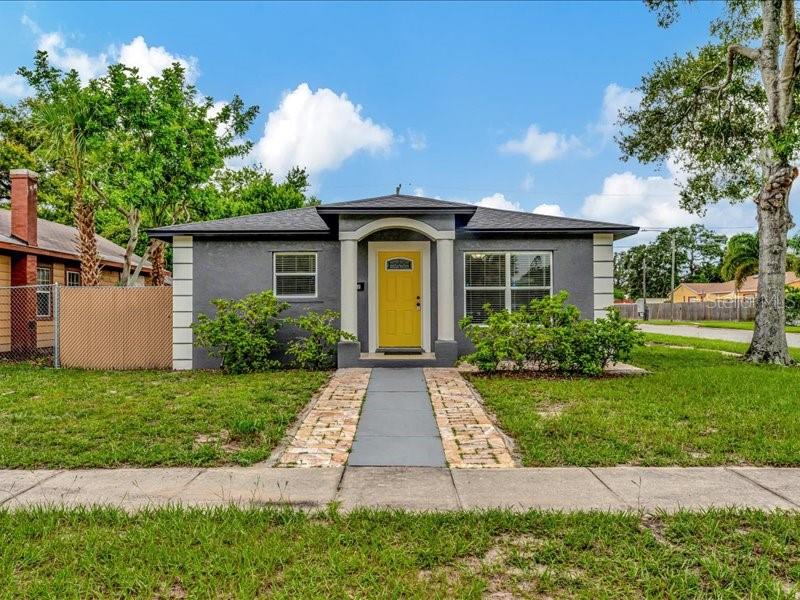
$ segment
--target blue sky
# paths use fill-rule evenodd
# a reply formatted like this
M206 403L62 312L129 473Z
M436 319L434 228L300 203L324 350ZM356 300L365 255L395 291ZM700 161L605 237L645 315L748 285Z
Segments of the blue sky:
M333 201L390 193L399 182L406 192L457 200L660 227L697 221L676 209L675 179L681 177L679 170L621 162L613 137L612 116L618 107L636 100L632 89L657 59L694 47L705 40L708 22L720 6L704 2L686 8L682 19L669 30L658 29L653 16L639 2L414 4L252 4L206 3L24 3L0 5L0 19L5 25L0 45L0 100L11 101L21 90L13 71L30 61L36 47L48 48L61 66L77 66L88 78L118 59L154 72L175 58L188 65L200 90L222 102L235 93L262 110L249 136L257 144L253 157L280 174L297 161L308 167L319 199ZM722 228L752 225L752 206L716 207L703 221Z

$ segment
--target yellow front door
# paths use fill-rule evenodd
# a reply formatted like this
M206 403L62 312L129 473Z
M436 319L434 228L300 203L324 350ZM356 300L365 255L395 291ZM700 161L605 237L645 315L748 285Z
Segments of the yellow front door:
M421 276L420 251L402 252L383 251L378 253L378 346L386 348L417 348L421 346Z

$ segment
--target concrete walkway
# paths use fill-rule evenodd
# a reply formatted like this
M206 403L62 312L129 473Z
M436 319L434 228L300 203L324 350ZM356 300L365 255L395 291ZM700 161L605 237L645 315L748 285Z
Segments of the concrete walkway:
M767 510L800 510L800 469L729 467L695 468L642 468L638 467L576 468L466 469L387 467L360 467L305 469L259 467L198 469L187 468L50 471L0 470L0 510L39 506L115 505L130 511L172 504L206 507L233 504L251 506L286 505L304 509L322 508L337 501L345 511L361 507L399 508L415 511L505 508L516 510L539 509L551 510L672 511L682 508L697 510L713 507L748 507Z
M351 466L385 466L446 467L442 442L434 415L425 378L421 368L373 368L348 463Z
M687 325L654 325L642 323L638 325L639 329L644 332L697 338L749 343L752 338L753 332L749 330L727 329L718 328L702 327ZM800 334L792 333L787 333L787 342L790 347L796 347L800 348Z

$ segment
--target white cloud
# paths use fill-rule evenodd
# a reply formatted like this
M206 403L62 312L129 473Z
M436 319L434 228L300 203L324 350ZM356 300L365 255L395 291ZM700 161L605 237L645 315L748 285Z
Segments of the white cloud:
M531 124L523 138L518 140L509 140L500 146L501 152L512 154L521 154L527 157L532 163L539 163L559 158L574 150L582 149L582 143L576 136L563 134L555 132L542 132L536 124Z
M128 43L120 46L111 46L106 50L93 55L77 48L69 46L60 32L46 32L27 15L23 15L22 21L37 37L37 49L47 51L51 64L64 70L76 70L83 83L104 74L111 63L118 62L130 67L136 67L143 79L158 75L166 68L177 62L185 68L187 80L192 84L199 74L196 57L184 57L172 54L161 46L148 46L143 36L137 36Z
M412 195L420 197L425 197L425 190L421 187L415 187L412 193Z
M607 140L611 139L618 131L617 120L618 122L620 112L626 109L637 107L641 101L643 95L639 90L624 88L615 83L611 83L605 88L600 116L597 123L592 128L598 132Z
M29 90L29 87L24 79L20 76L15 74L9 75L0 75L0 96L3 96L11 98L18 98L27 94Z
M284 173L293 166L306 167L311 174L337 168L356 152L365 151L373 153L389 151L394 141L394 136L391 130L361 115L362 107L351 102L345 94L338 95L325 87L312 92L307 83L302 83L294 90L286 94L277 108L269 114L263 136L254 146L252 158L276 174Z
M427 148L427 138L424 133L409 129L407 132L410 147L416 151L421 151Z
M534 208L532 212L535 214L548 215L550 216L565 217L566 215L562 208L557 204L548 204L540 204Z
M134 67L138 69L140 76L144 79L159 75L165 69L177 62L185 69L187 81L191 84L195 82L199 74L197 57L183 57L169 53L163 46L148 46L143 36L137 36L130 42L121 46L116 52L117 60L129 67Z
M481 199L477 202L475 204L482 207L506 210L515 211L522 211L522 208L518 202L511 201L505 198L504 194L500 193L495 193Z
M524 191L530 191L533 187L535 181L534 176L529 173L527 173L521 184L521 189Z
M703 223L710 227L733 229L720 229L721 233L731 234L741 230L732 228L755 227L754 209L752 203L731 205L723 203L710 207L704 217L683 210L680 206L679 185L687 179L676 160L669 160L666 165L669 175L641 177L629 172L615 173L605 178L601 192L586 197L581 209L581 215L589 219L635 225L641 228L665 228L689 225L695 223ZM649 233L626 241L626 246L655 237L656 233Z

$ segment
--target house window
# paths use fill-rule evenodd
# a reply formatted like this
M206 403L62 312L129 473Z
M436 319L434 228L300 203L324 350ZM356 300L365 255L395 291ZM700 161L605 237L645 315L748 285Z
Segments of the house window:
M405 258L392 258L387 260L385 266L387 271L413 271L413 261L409 259Z
M66 284L68 286L81 286L81 275L79 271L68 270L66 274L67 275Z
M298 253L274 253L274 289L277 297L299 297L312 298L317 296L317 254L313 252L302 252Z
M37 278L36 299L36 313L37 317L51 317L51 307L52 295L51 291L52 277L52 267L37 267Z
M465 300L465 315L472 317L474 323L485 323L486 315L483 307L487 304L495 310L515 310L535 299L546 297L552 294L552 254L548 252L473 252L464 254Z

